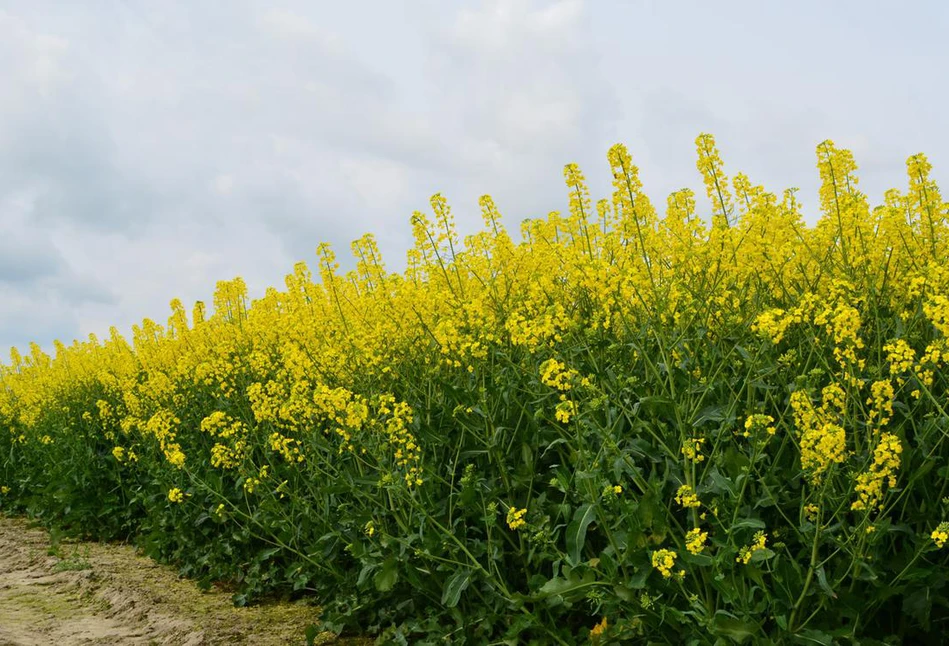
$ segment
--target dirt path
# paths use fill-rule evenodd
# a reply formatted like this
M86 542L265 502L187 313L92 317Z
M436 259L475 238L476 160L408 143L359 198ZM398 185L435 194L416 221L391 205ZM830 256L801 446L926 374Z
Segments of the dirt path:
M302 605L288 604L235 609L227 592L201 592L193 582L180 579L172 570L136 554L132 546L64 542L51 552L50 535L23 520L0 517L0 646L147 645L199 646L225 644L272 646L307 643L304 635L307 625L317 623L318 609ZM328 633L318 644L334 641Z

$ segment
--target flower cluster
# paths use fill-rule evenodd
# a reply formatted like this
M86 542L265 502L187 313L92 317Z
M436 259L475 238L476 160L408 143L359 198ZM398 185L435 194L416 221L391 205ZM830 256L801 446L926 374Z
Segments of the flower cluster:
M750 545L742 547L739 552L739 554L736 558L736 561L743 564L748 564L756 552L764 550L767 542L767 535L764 531L759 531L754 534L753 541Z
M694 528L688 531L685 538L686 544L686 549L693 554L699 554L704 550L706 541L708 537L708 532L703 531L699 528Z
M683 484L678 489L675 496L675 501L684 508L697 508L701 506L701 503L693 488L687 484Z
M931 534L931 538L939 549L943 548L947 541L949 541L949 522L941 522Z
M800 438L801 467L811 474L812 482L819 483L823 475L831 465L843 462L846 458L846 432L839 422L844 414L845 396L843 389L835 383L823 388L821 406L815 409L807 392L798 390L792 393L790 401Z
M524 518L527 512L527 508L518 509L510 507L507 514L507 524L511 530L517 530L526 525Z
M896 475L900 465L900 456L903 450L900 440L896 435L889 433L882 433L873 453L873 460L868 470L858 475L855 489L859 499L853 502L851 508L855 510L868 510L880 503L883 497L884 483L891 488L896 486Z
M664 578L670 578L674 574L673 569L678 555L675 551L667 549L660 549L652 553L652 566L657 569ZM685 573L681 569L676 575L682 577Z

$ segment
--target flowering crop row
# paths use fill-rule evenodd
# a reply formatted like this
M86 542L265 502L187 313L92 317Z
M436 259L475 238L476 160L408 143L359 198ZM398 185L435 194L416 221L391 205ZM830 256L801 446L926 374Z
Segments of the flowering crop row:
M190 316L176 299L166 326L145 319L128 341L117 333L57 347L52 357L35 345L0 368L0 509L25 512L82 537L133 538L148 553L202 582L231 581L242 604L268 594L307 596L323 604L325 627L379 633L382 641L562 643L777 641L886 643L937 640L949 613L949 464L946 364L949 360L949 215L923 154L908 159L909 189L887 191L884 205L872 209L858 187L854 158L828 141L817 146L822 216L814 228L804 226L794 189L776 196L740 173L729 181L711 135L697 138L698 165L713 211L703 219L689 189L670 194L663 218L646 196L628 151L620 144L608 150L614 192L594 205L579 167L565 166L570 213L523 221L518 242L509 235L491 198L481 197L484 230L460 240L446 199L433 196L431 217L418 212L410 219L415 239L404 274L387 272L371 235L353 242L357 269L342 275L328 245L318 247L317 279L299 262L284 284L250 303L242 280L218 283L210 316L199 302Z

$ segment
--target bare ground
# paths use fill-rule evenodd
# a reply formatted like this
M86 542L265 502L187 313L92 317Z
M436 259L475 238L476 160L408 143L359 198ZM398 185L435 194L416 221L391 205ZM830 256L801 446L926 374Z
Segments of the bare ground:
M228 593L217 591L203 592L191 581L179 578L174 571L138 554L128 545L64 542L52 551L49 534L23 520L0 516L0 646L149 645L201 646L241 644L267 646L306 644L305 627L318 623L319 608L295 604L279 604L235 609ZM329 632L316 643L334 642Z

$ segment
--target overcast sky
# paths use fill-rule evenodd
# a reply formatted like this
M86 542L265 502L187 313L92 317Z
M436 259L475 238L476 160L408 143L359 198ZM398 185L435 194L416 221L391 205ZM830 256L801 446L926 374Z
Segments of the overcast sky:
M729 172L742 171L772 191L798 186L811 223L817 218L816 144L828 138L855 151L863 188L877 205L885 188L905 186L905 158L917 152L928 153L937 180L949 190L949 129L946 125L949 2L756 2L559 0L304 2L85 0L79 3L0 0L0 360L10 346L104 335L113 323L124 333L146 316L165 324L171 297L210 302L215 281L242 275L254 297L282 280L298 259L315 266L316 244L329 241L346 269L351 241L367 231L376 235L390 270L404 268L412 210L430 211L428 198L437 191L447 196L463 235L480 226L477 196L491 193L512 231L522 219L567 210L562 165L577 161L590 180L594 198L609 196L607 148L618 141L628 145L652 200L663 210L668 192L686 186L701 192L693 141L701 131L715 134Z

